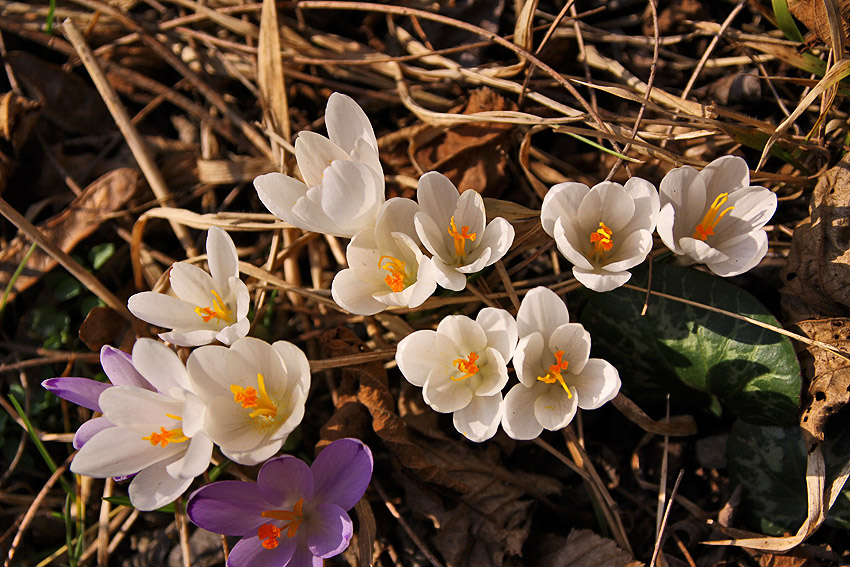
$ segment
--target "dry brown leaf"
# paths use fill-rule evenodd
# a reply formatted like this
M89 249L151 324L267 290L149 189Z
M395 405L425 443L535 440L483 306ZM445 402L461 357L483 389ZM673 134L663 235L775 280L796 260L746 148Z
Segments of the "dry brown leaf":
M437 498L418 484L405 482L405 505L430 519L437 533L430 539L442 555L447 567L499 567L505 564L507 557L522 557L522 547L530 534L530 517L535 501L526 496L533 491L535 496L544 497L559 493L562 483L551 477L527 473L513 473L501 465L498 446L494 444L472 445L465 441L445 438L417 440L431 459L437 462L454 477L469 487L469 491L457 501L451 498Z
M67 253L99 227L105 215L121 209L134 194L139 186L140 176L137 170L124 168L113 171L97 179L82 192L80 196L74 199L64 211L37 226L43 235ZM43 275L55 267L57 263L53 258L40 249L36 249L11 291L9 300L38 281ZM19 235L12 240L7 247L0 251L0 287L5 288L11 275L24 258L31 244L30 240L24 236Z
M17 165L20 150L27 139L38 114L39 104L21 97L11 92L0 95L0 195L6 186Z
M116 339L128 326L126 321L123 317L107 306L98 306L91 309L79 329L79 337L91 351L98 352L105 344L116 344Z
M788 7L792 14L798 19L823 42L829 46L832 42L827 9L824 0L788 0ZM850 20L850 0L838 0L837 2L840 13L845 36L850 28L847 21Z
M264 0L261 15L261 25L259 34L258 57L258 69L257 74L260 93L260 102L264 109L269 127L277 134L287 141L291 138L288 104L281 56L281 46L276 3L272 0Z
M850 364L847 360L828 350L815 346L810 346L799 355L804 374L810 380L805 402L805 408L801 416L801 427L809 432L812 436L820 441L824 441L824 428L829 417L837 412L850 401ZM798 323L799 332L811 338L829 344L845 352L850 352L850 319L842 318L811 320Z
M438 170L452 180L461 192L467 189L473 189L489 196L498 197L506 188L504 184L508 159L504 147L510 143L510 133L514 126L510 124L480 123L465 123L446 129L428 128L417 134L413 141L413 156L424 171ZM466 104L450 111L457 114L473 114L477 112L515 110L515 105L489 88L472 90Z
M371 427L401 464L420 480L446 488L456 493L466 492L467 488L463 483L426 459L420 447L411 442L405 425L395 408L395 401L389 389L386 371L380 361L343 368L335 412L322 428L320 446L343 437L365 438L369 431L369 419L371 415ZM366 352L367 347L352 331L343 328L327 331L323 337L323 348L330 358L345 356Z
M587 529L573 529L566 538L556 538L560 541L551 541L547 543L547 547L556 547L553 551L543 554L537 563L538 567L558 567L566 565L573 567L641 567L643 563L636 561L626 552L617 546L613 540L604 538Z
M373 557L372 551L376 538L376 521L372 510L366 498L361 498L355 506L355 509L359 524L358 537L357 541L360 564L363 567L370 567L373 563L372 559Z
M785 284L782 290L782 303L791 321L850 315L850 221L847 212L847 204L850 200L850 153L842 161L828 171L819 179L812 196L810 207L810 215L795 228L791 249L783 274Z

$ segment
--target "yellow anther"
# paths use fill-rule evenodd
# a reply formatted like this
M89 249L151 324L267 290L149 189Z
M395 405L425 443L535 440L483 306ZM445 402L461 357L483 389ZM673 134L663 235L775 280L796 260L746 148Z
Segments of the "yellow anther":
M559 383L563 388L567 394L568 398L572 398L572 394L565 382L561 372L569 367L569 361L562 360L564 353L563 349L554 353L555 355L556 363L549 366L549 372L544 376L538 376L537 380L541 381L547 384Z
M711 206L700 223L696 225L692 237L704 241L710 236L714 234L714 229L720 220L730 211L734 209L734 206L730 206L721 211L719 211L728 199L728 193L721 193L713 202Z
M393 292L399 292L404 290L406 286L405 279L406 274L405 267L405 262L391 256L386 255L380 257L378 263L380 268L388 271L390 274L385 277L385 281Z
M469 233L469 226L462 226L460 232L458 232L455 223L454 216L452 216L450 220L450 224L447 230L449 234L454 240L455 256L459 261L465 258L465 240L475 241L477 234L475 233Z
M203 307L197 306L194 310L203 320L204 322L208 322L214 318L227 323L233 323L232 310L228 309L225 302L215 290L211 290L211 294L213 295L212 307Z
M160 445L163 449L170 443L181 443L189 440L189 438L184 435L181 428L177 428L168 430L162 425L159 433L153 431L150 436L142 437L142 440L148 440L153 446Z
M271 419L275 418L277 414L277 406L269 396L265 388L264 377L262 373L257 373L257 379L258 389L251 387L243 388L234 384L229 387L234 396L234 401L241 404L244 409L254 409L248 416L255 418L260 416Z
M475 363L479 359L479 355L475 352L470 352L467 359L461 358L455 359L453 363L459 371L465 373L463 376L450 378L454 381L461 381L470 377L478 373L480 369Z
M599 228L594 232L590 234L590 241L594 246L594 251L596 255L601 255L611 250L613 243L612 239L613 235L613 231L602 222L600 220L599 224Z

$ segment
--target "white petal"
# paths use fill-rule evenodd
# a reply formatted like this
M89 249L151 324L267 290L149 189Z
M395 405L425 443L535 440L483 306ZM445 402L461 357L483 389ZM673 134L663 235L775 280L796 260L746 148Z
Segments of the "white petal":
M453 263L454 259L453 239L447 238L448 234L447 231L436 223L433 219L424 212L420 211L414 216L414 226L417 234L424 247L434 256L440 258L445 264Z
M486 267L493 264L504 256L508 251L513 243L515 232L513 226L505 219L501 217L497 217L490 222L486 227L482 238L480 238L480 242L476 241L476 248L491 248L490 256L485 265Z
M308 204L317 205L332 224L328 229L334 231L328 233L340 236L352 236L358 231L375 225L379 210L383 202L383 188L376 187L373 172L369 167L362 163L350 161L334 161L324 172L322 185L319 191L311 190L305 199L295 205L293 212L306 219L309 212Z
M503 414L503 404L501 393L491 396L477 396L464 408L455 412L453 416L453 424L458 431L473 442L481 442L494 437Z
M545 391L546 385L540 382L531 387L526 387L522 384L516 384L506 395L504 401L504 413L502 419L502 427L511 438L519 440L530 440L539 436L543 428L535 416L534 409L537 398Z
M420 305L432 295L436 289L436 268L432 260L424 257L420 260L417 272L417 278L415 283L409 287L410 293L407 301L401 304L412 308Z
M136 508L142 511L152 511L176 500L191 484L193 477L183 478L174 478L165 471L168 462L164 461L151 466L143 470L133 478L128 491L131 502Z
M685 253L678 247L678 243L673 234L675 219L675 210L672 203L667 203L660 209L656 230L662 241L666 247L676 254L681 255Z
M193 391L203 400L207 402L218 396L228 395L231 382L227 373L227 360L229 356L229 349L225 347L216 345L209 345L193 350L188 359L186 365Z
M518 338L517 325L514 319L506 310L488 307L481 309L475 321L481 326L485 333L488 347L494 348L500 352L506 364L512 357L516 347Z
M462 227L468 227L468 234L476 234L476 238L481 238L485 228L486 216L483 200L480 194L476 191L470 189L463 192L457 202L457 206L454 213L456 230L462 231Z
M570 398L559 384L551 384L542 395L535 400L534 407L534 415L543 428L552 431L564 428L572 421L577 409L577 395L574 388L570 387L572 394Z
M447 264L440 259L436 257L431 259L435 269L434 275L437 283L445 289L456 291L461 291L466 287L467 281L466 275L454 267Z
M191 479L203 473L207 468L210 462L213 448L213 443L206 434L201 433L191 439L188 443L185 454L178 460L168 464L165 471L171 476L175 478L186 478Z
M517 315L517 325L519 336L523 337L533 332L538 332L547 337L558 327L569 322L568 308L562 299L554 292L548 288L540 286L529 291L521 302Z
M590 270L594 267L584 255L580 248L577 248L578 244L576 237L570 238L567 233L575 234L575 227L565 224L562 219L558 219L555 223L554 228L554 238L559 251L576 267L580 267L586 270Z
M224 289L229 286L228 282L231 277L238 277L239 273L237 252L234 244L228 233L218 227L211 227L208 232L206 246L209 267L211 275L221 289L220 293L224 292Z
M598 271L584 270L577 266L573 268L573 276L587 288L597 292L606 292L618 288L627 282L632 275L628 272L609 272L602 270Z
M149 431L159 431L160 427L165 425L167 429L172 429L182 426L172 416L182 417L184 404L162 394L130 386L115 386L104 391L99 398L99 403L104 415L117 426L144 432L140 437L145 435Z
M254 186L261 201L268 210L277 217L296 226L304 228L301 224L301 219L292 214L292 210L298 200L306 195L308 188L305 184L291 177L274 172L258 176L254 180Z
M133 363L140 374L160 392L167 393L173 388L178 387L184 389L190 389L190 382L184 364L176 353L161 343L150 339L140 339L135 342L132 355Z
M684 237L679 240L679 244L684 253L698 263L720 262L729 258L726 254L719 250L714 248L706 242L698 239L688 237Z
M591 346L591 340L590 335L580 323L570 323L559 327L553 332L549 341L549 358L552 362L544 362L547 366L555 363L553 353L563 350L562 360L570 362L566 372L581 373L588 360Z
M501 392L508 381L507 364L500 352L493 348L488 347L482 357L483 362L479 361L480 370L475 377L467 379L471 385L476 377L479 381L478 386L473 389L474 396L491 396Z
M725 235L731 231L736 236L762 228L771 218L775 212L777 205L777 198L775 194L766 188L754 186L742 189L731 194L722 208L724 209L731 206L735 207L719 221L715 228L717 235L716 239L725 239Z
M219 294L226 292L226 288L219 289L216 281L205 271L197 266L184 262L178 262L171 266L169 276L171 288L180 299L195 306L211 306L214 298L211 292L215 290ZM197 320L201 324L203 319L198 315ZM197 327L204 326L198 323Z
M296 160L302 176L306 184L312 188L322 184L324 171L334 160L349 160L349 154L332 141L317 133L308 131L303 131L298 134L295 144Z
M652 232L655 228L660 207L660 202L658 193L655 187L650 182L638 177L632 177L625 183L624 188L629 195L633 198L635 205L635 209L632 220L629 224L628 230L644 229Z
M230 345L247 335L250 329L250 324L247 319L243 318L237 322L224 328L215 335L215 338L224 345ZM207 344L211 341L208 341L202 344ZM200 345L192 345L196 347Z
M452 315L442 319L438 325L436 332L435 344L438 351L445 354L454 356L459 354L465 357L468 353L483 351L487 345L487 335L478 323L468 317L460 315Z
M378 147L375 135L368 117L358 104L349 96L335 92L329 97L326 109L325 120L330 139L347 152L351 153L357 141L363 137L377 153Z
M514 367L518 378L524 386L530 388L537 382L537 378L546 374L546 368L543 358L546 345L543 337L539 332L534 332L520 339L514 357ZM551 356L550 352L546 349L545 354Z
M659 185L660 199L662 208L671 203L675 211L675 222L673 228L673 239L677 241L684 236L690 236L696 226L702 219L711 202L706 200L706 186L698 171L688 165L672 170L666 174Z
M137 318L159 327L183 329L202 326L203 322L202 318L194 311L194 306L175 297L153 292L141 292L130 297L128 301L128 308Z
M417 198L421 211L441 227L448 227L450 219L455 213L460 195L457 189L451 181L441 173L435 172L428 172L421 176L418 182L417 193Z
M416 248L418 248L418 237L415 230L414 219L420 209L418 204L410 199L396 197L386 201L381 207L375 226L375 243L379 249L390 249L398 246L397 239L393 234L400 233L412 238Z
M158 461L182 453L183 449L182 444L170 443L167 447L153 446L137 432L118 427L110 427L99 432L81 447L75 455L71 465L71 472L97 478L124 476L133 474Z
M544 198L541 210L541 223L545 232L554 238L554 225L558 219L573 218L576 213L581 202L590 190L586 185L574 182L566 182L555 185L549 190Z
M309 391L311 379L311 372L306 354L297 346L287 341L277 341L271 345L281 358L284 364L288 378L299 385L304 392Z
M409 334L398 343L396 354L396 361L400 370L407 381L416 386L422 387L435 364L436 357L440 356L435 345L436 332L429 330L420 330Z
M615 397L620 389L621 383L617 369L605 360L593 358L589 360L579 374L570 375L568 379L575 388L577 394L579 407L586 410L596 409Z
M590 233L597 229L600 221L604 223L616 233L624 227L631 219L635 210L634 202L620 184L612 182L603 182L594 186L578 207L577 216L579 220L578 227Z
M436 411L442 413L450 413L467 406L474 397L465 380L457 381L452 380L454 373L450 374L445 367L435 368L430 372L423 389L423 397L426 403Z
M387 304L376 300L373 296L374 291L366 287L365 282L356 276L354 270L349 268L338 272L332 282L331 290L333 299L339 306L353 314L364 315L372 315L387 308Z
M709 204L720 194L724 192L731 192L739 188L749 186L749 169L745 160L736 156L721 156L710 163L699 173L707 189L706 200Z
M250 450L239 450L233 447L226 448L222 447L222 453L228 458L239 464L247 466L253 466L262 463L272 457L279 451L285 440L281 439L272 441Z
M768 239L765 230L757 230L725 243L723 251L729 258L718 262L706 262L707 267L714 273L722 277L729 277L741 274L755 267L766 255L768 248Z
M646 230L639 230L628 235L610 255L605 258L604 268L608 271L615 272L623 271L631 268L643 262L651 250L652 246L652 237L650 231Z

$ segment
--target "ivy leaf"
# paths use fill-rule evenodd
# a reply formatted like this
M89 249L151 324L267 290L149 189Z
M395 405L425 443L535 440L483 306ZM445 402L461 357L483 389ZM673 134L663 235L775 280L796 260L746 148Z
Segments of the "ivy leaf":
M795 423L799 412L801 381L799 365L790 342L786 337L735 318L669 299L651 296L646 316L640 316L646 293L624 288L601 294L588 291L580 319L593 336L595 356L603 356L619 369L626 392L638 398L657 397L662 393L669 392L680 399L688 399L703 407L729 412L754 424L787 425ZM744 315L779 327L775 318L750 294L720 278L697 270L659 264L654 267L652 290ZM630 284L646 286L646 268L634 271Z

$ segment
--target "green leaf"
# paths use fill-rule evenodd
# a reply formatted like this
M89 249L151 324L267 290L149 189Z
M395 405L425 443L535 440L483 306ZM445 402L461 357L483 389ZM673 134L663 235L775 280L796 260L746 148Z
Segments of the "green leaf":
M646 292L620 288L603 294L589 291L580 319L592 335L595 355L609 360L620 372L624 389L631 397L657 399L660 394L669 392L681 402L682 396L707 409L716 397L722 409L752 423L772 425L788 425L796 422L801 385L800 369L791 344L786 337L732 317L656 296L650 298L646 316L640 316ZM654 266L652 290L751 317L762 322L778 326L776 319L750 294L718 277L697 270L659 264ZM634 271L630 284L646 287L646 267Z
M795 532L806 517L807 505L805 474L806 470L806 458L805 447L799 427L757 426L738 420L730 431L727 449L729 468L733 482L741 484L743 488L742 499L745 522L770 535L780 535L786 531Z
M790 40L801 43L805 40L797 27L794 21L788 5L787 0L772 0L772 4L777 23L777 27L782 30L785 36Z
M94 246L89 252L88 257L93 269L96 271L100 269L113 255L115 251L115 247L114 243L104 243Z

